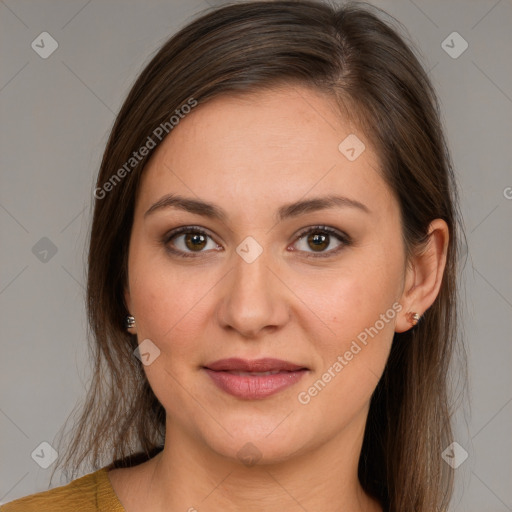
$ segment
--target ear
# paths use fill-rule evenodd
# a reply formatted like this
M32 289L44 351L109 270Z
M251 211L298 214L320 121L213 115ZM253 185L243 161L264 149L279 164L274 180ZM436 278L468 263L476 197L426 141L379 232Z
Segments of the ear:
M408 317L409 313L418 313L421 317L433 303L439 293L446 264L449 236L449 229L445 221L441 219L435 219L429 226L428 235L429 239L425 248L410 259L407 266L404 290L400 302L403 307L395 326L395 331L399 333L406 331L413 326Z

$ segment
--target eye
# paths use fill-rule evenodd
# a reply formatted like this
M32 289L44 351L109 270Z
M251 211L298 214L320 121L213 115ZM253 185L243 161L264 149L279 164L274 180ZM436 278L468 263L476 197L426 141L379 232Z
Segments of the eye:
M169 252L184 257L195 257L194 253L206 252L206 250L218 250L219 246L213 240L207 232L199 228L191 226L183 226L165 235L163 242Z
M342 232L326 226L314 226L304 229L298 236L294 244L300 246L297 248L292 248L292 251L297 250L304 253L306 257L327 257L337 253L346 246L350 246L352 242L349 236ZM202 229L194 226L183 226L168 233L163 237L162 242L168 252L181 257L196 257L205 252L212 250L221 250L222 248L214 241L209 233Z
M306 257L326 257L331 256L352 243L350 237L344 233L335 229L325 226L313 226L302 231L299 235L295 243L299 246L298 250L307 253ZM312 249L311 251L307 249Z

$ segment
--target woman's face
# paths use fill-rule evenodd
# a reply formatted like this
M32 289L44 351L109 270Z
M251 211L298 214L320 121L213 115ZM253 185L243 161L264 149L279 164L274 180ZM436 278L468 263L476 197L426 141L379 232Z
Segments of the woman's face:
M362 436L370 399L386 363L401 305L405 276L405 263L398 203L379 174L379 162L364 134L340 115L332 99L306 88L290 87L235 97L219 97L192 110L163 142L146 166L137 199L129 253L129 281L125 296L129 310L136 318L136 330L150 386L168 414L168 436L185 436L212 451L230 457L254 457L273 462L317 448L336 438L354 439ZM347 198L326 202L327 197Z

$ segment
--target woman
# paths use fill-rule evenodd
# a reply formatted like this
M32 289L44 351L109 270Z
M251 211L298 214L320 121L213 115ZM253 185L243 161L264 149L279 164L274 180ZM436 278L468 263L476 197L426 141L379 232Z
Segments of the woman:
M413 52L377 9L356 4L334 7L315 2L276 1L243 3L220 8L195 20L170 39L141 73L119 113L107 145L97 181L88 270L88 311L95 342L95 370L88 398L61 465L75 472L87 460L95 471L58 488L17 500L1 508L2 512L36 510L215 511L219 510L430 511L447 509L453 478L440 453L452 442L446 378L456 333L457 193L434 90Z

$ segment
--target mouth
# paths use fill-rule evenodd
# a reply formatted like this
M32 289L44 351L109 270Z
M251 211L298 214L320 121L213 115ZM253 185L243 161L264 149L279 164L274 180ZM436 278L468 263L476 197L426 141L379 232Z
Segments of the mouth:
M269 358L265 358L254 360L247 360L236 358L218 360L202 368L209 376L217 387L229 394L238 398L249 400L262 399L282 391L298 382L310 369L287 361Z

